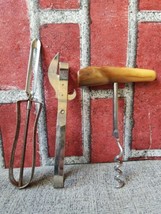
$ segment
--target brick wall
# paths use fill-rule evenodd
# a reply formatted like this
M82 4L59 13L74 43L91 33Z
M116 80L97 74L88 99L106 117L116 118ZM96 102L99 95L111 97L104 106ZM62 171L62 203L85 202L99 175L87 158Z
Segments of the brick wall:
M47 75L48 67L51 60L56 53L60 52L62 61L67 61L70 65L70 75L69 90L71 93L75 87L77 94L76 99L70 102L68 107L66 147L66 163L111 162L118 151L115 141L112 136L112 86L102 87L93 87L80 89L76 87L76 74L80 67L84 67L88 65L107 65L137 67L147 68L156 70L157 74L157 81L150 83L144 83L120 85L119 94L119 126L121 137L121 141L124 148L124 160L144 158L155 158L161 156L160 129L161 102L159 98L160 91L161 43L160 35L161 27L161 2L158 0L122 0L120 4L120 0L91 0L70 0L56 1L50 0L34 0L23 1L17 0L16 3L12 0L8 1L2 0L0 6L0 24L1 28L0 41L0 70L1 74L0 81L0 167L8 167L9 159L10 154L16 127L16 106L15 104L17 100L26 98L24 90L29 51L30 41L36 37L40 39L42 44L41 55L41 64L39 71L37 98L43 102L43 110L41 114L38 126L37 155L37 165L52 165L54 161L57 101L55 98L55 93L49 83ZM31 149L29 144L26 166L31 166L30 154ZM18 156L20 152L19 146L16 159L16 166L18 166ZM21 117L25 117L24 110ZM29 139L32 133L30 131Z

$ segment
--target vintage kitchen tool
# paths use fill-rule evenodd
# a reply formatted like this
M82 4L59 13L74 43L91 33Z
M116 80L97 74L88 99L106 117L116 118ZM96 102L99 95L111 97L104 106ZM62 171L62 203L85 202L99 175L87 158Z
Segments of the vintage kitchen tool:
M114 168L117 173L117 174L114 179L118 182L118 185L116 185L116 188L120 188L124 186L124 182L121 177L122 173L121 169L120 168L122 163L123 149L120 143L119 133L118 126L118 83L140 82L145 82L152 81L156 79L156 72L152 70L134 68L118 67L112 67L108 66L100 67L88 66L90 67L83 68L78 71L78 82L79 86L92 86L105 85L109 83L113 83L113 135L116 139L116 142L120 152L114 159L114 161L118 163L117 164Z
M55 155L54 176L54 187L57 188L62 188L64 185L64 163L65 145L66 125L67 105L68 100L72 100L76 97L76 93L74 90L73 94L69 95L68 92L68 85L69 71L69 67L68 63L60 62L59 61L59 54L57 54L52 60L49 66L48 72L48 76L50 83L54 89L58 100L57 118L56 131L56 136Z
M25 91L27 95L27 100L21 100L17 101L16 106L17 104L17 118L16 131L14 140L11 153L9 171L9 178L11 183L15 186L19 187L19 189L25 188L29 185L33 178L35 166L36 156L36 132L38 120L42 106L41 102L37 101L34 97L36 89L38 72L38 67L40 52L41 45L40 40L36 39L32 41L30 51L28 67L27 74ZM25 159L26 149L28 141L28 134L30 118L30 114L33 104L37 104L37 112L34 124L33 125L32 152L32 165L30 179L29 177L28 181L24 181L24 169ZM20 172L18 181L15 179L13 171L15 155L20 132L21 122L21 104L24 104L22 103L26 103L26 115L25 124L22 143L22 151L20 165ZM32 72L33 72L34 76L34 80L33 89L31 92L30 88Z

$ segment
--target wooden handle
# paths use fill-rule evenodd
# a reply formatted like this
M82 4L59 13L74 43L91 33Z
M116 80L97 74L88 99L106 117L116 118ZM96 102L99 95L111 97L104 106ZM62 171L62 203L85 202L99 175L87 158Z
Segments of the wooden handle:
M79 86L93 86L104 85L110 83L116 82L120 83L139 82L145 82L152 81L156 79L156 73L154 70L142 69L136 68L116 67L111 67L107 66L101 67L90 66L79 70L78 73L78 82Z

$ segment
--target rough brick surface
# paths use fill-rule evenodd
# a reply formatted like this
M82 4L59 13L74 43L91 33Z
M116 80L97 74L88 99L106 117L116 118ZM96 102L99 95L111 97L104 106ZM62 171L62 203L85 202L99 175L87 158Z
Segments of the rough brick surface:
M132 149L157 149L158 154L161 154L160 120L161 113L160 90L161 44L160 34L161 30L161 25L159 21L160 14L155 14L143 13L144 18L147 22L142 23L142 16L139 16L139 21L138 26L135 22L134 17L138 15L134 2L127 0L108 0L94 0L90 1L90 11L85 10L89 7L84 7L80 8L80 2L85 4L89 1L70 0L56 1L47 0L31 1L11 1L1 0L0 7L0 22L1 26L0 43L0 73L1 71L0 86L0 90L15 89L24 89L27 69L30 40L31 36L35 35L41 39L42 45L42 57L43 87L47 127L47 133L40 126L39 139L47 134L47 138L49 157L54 157L56 130L57 102L54 91L49 82L47 74L50 62L56 53L60 51L60 60L70 63L69 92L71 93L76 87L77 93L76 99L68 103L66 147L66 156L82 156L82 143L88 139L90 140L87 132L89 123L91 123L91 162L101 162L112 161L118 150L114 139L112 136L112 102L110 93L107 93L108 98L102 99L92 99L90 109L88 109L89 102L87 94L83 94L84 102L82 102L81 89L77 89L76 78L76 74L80 67L80 55L83 54L81 63L86 64L91 58L91 65L103 66L101 65L125 66L127 57L131 65L134 65L136 55L137 67L149 68L157 70L157 81L150 83L140 83L135 85L134 92L134 106L130 103L124 103L123 99L119 99L119 128L122 141L125 122L127 127L126 145L130 153L132 137ZM8 166L10 152L15 132L15 104L0 106L0 129L1 127L6 165ZM141 0L135 2L138 6L138 10L157 10L161 12L161 5L160 0ZM86 124L82 124L82 120L81 105L91 111L90 120ZM90 29L90 51L80 50L88 42L88 14L91 20ZM31 165L31 143L28 149L26 166ZM41 152L43 163L51 163L42 147ZM123 89L123 93L129 102L129 95L132 91L132 89L127 87L128 91ZM107 86L91 88L93 94L99 89L109 89L112 85ZM39 14L46 18L46 22L51 24L42 25L44 19L39 19ZM131 137L131 126L132 116L134 116L134 124L132 136ZM135 36L137 37L137 54L134 47L133 47ZM69 23L62 23L67 21L64 10L68 10L69 16L68 15ZM81 25L74 23L81 17L84 21ZM32 128L29 132L29 141L31 142ZM35 113L33 111L31 117L31 122L33 122ZM19 144L16 156L21 153ZM28 17L27 5L31 10ZM72 9L80 10L80 14L72 10ZM25 110L23 110L22 118L25 118ZM39 156L37 156L37 165L39 165ZM39 97L44 98L39 90ZM82 140L82 130L85 130L84 135ZM127 104L126 113L123 107ZM14 166L18 166L17 158ZM156 17L158 23L153 23ZM4 96L3 96L0 103L4 101ZM131 27L139 27L136 30ZM84 54L86 54L87 60L85 60ZM46 118L42 116L42 122ZM40 143L45 145L46 141ZM137 32L138 35L132 35Z
M135 87L134 110L134 118L133 141L133 149L161 149L161 140L160 131L161 123L159 118L161 117L161 103L160 99L161 89L160 81L161 77L161 73L160 69L161 65L161 42L160 38L161 24L159 23L140 23L139 26L139 35L137 55L137 66L140 67L152 69L156 70L157 74L157 81L150 83L144 83L136 84Z
M80 48L79 37L79 29L78 25L74 24L53 24L49 25L46 25L41 28L42 53L43 59L44 83L46 106L47 126L48 132L48 137L49 155L54 157L54 150L55 150L54 146L56 130L57 101L54 90L51 86L49 82L47 73L50 62L56 53L59 52L60 54L60 61L65 62L69 62L70 70L69 93L72 93L75 88L77 88L76 84L76 74L80 66L79 58L80 54L79 46ZM67 128L66 145L66 155L82 155L82 148L81 125L81 116L80 89L77 89L77 98L72 101L68 102Z
M27 68L30 40L29 35L30 37L29 23L27 13L26 1L16 0L16 5L14 0L8 1L2 0L0 4L0 24L1 28L0 39L0 70L1 74L0 83L0 89L12 89L19 88L23 89L25 86L25 77Z
M161 10L161 1L159 0L140 0L139 3L139 9L142 10Z
M0 40L0 70L1 74L0 83L0 90L15 89L24 89L25 87L27 69L29 52L30 46L30 32L27 7L26 1L22 1L18 0L15 5L15 1L11 0L12 1L1 1L0 6L0 23L1 27ZM2 136L4 151L5 166L7 167L9 166L9 162L11 150L12 145L15 133L16 125L16 104L11 104L7 105L0 105L0 125ZM31 166L31 153L32 149L31 142L32 131L30 129L28 139L30 143L27 149L25 166ZM18 146L15 161L15 167L21 166L19 164L20 157L23 134L23 129L22 129L19 137L20 141ZM22 112L22 127L24 123L23 119L25 116L25 108ZM40 160L37 147L37 165L39 165ZM30 122L33 123L33 117Z
M91 147L91 160L93 163L100 162L113 162L115 156L119 154L119 152L115 139L112 135L113 129L113 121L112 110L113 106L112 101L111 99L97 99L91 101L92 106L91 111L91 128L92 132ZM123 115L124 103L122 99L120 99L119 102L119 125L120 141L122 145L123 139L122 140L123 133Z
M127 36L127 25L128 13L127 15L128 7L128 0L121 1L121 5L119 0L109 1L102 0L98 2L94 0L91 5L91 53L91 65L104 65L125 66L126 62ZM91 105L91 128L92 126L91 134L92 139L91 162L101 162L112 161L117 153L117 147L115 141L112 136L112 107L111 100L92 100ZM112 87L112 85L107 86L91 87L96 90L101 88L102 89L106 89ZM123 108L121 108L122 113L123 115ZM121 131L121 139L123 133Z
M39 0L40 7L44 8L59 9L74 9L79 8L80 4L78 0L64 0L62 1L58 0L52 1L54 0Z
M101 0L102 1L93 0L90 7L91 19L91 65L107 65L124 66L126 62L127 35L128 30L127 26L128 20L128 1L126 0L121 1L121 5L119 0L109 0L111 1Z

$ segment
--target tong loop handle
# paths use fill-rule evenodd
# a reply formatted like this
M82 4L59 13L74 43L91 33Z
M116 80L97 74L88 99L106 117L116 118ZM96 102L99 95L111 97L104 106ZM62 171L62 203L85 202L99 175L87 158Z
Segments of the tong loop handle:
M9 170L9 176L10 182L15 186L20 188L18 189L22 189L28 186L31 182L33 178L35 166L36 158L36 133L38 121L39 116L41 111L42 105L42 103L36 102L39 106L35 120L34 125L33 131L32 148L33 146L32 153L32 163L31 174L29 179L28 182L24 183L23 179L24 169L25 157L27 142L28 128L29 126L30 112L32 104L33 101L29 100L21 100L23 101L18 101L16 107L17 105L17 110L16 127L16 131L14 140L12 148L10 161ZM25 125L24 137L23 139L22 152L20 165L20 169L19 180L17 181L14 176L13 168L16 150L19 137L21 120L21 112L20 107L22 102L27 102L27 109Z

